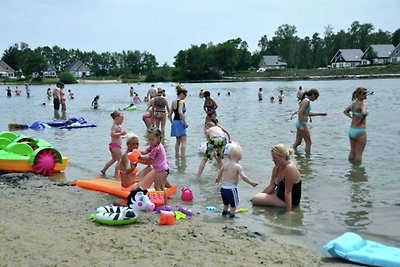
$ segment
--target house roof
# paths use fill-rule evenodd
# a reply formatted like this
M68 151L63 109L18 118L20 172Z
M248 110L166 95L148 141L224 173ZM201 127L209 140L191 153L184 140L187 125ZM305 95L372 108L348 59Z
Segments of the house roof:
M396 57L400 55L400 42L392 52L391 51L390 57Z
M260 67L265 66L287 66L287 64L280 56L276 55L271 55L269 56L263 56L261 60L260 61L259 65Z
M392 44L376 44L374 45L370 45L365 52L364 51L363 58L371 49L375 54L377 59L378 58L389 58L392 52L395 48Z
M8 64L3 61L0 61L0 72L15 72L15 70L11 68Z
M89 72L90 70L84 63L79 60L76 60L70 64L67 68L66 70L68 71L81 72Z
M362 58L363 54L362 50L360 49L339 49L331 60L330 62L360 62Z
M57 70L54 68L55 67L49 64L48 67L47 71L52 71L52 72Z

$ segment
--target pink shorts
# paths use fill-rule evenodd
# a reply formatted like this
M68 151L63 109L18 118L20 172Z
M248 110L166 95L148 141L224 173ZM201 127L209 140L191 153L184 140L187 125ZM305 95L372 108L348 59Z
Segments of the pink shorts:
M117 143L110 143L109 146L109 150L112 151L112 149L116 148L121 149L121 144Z

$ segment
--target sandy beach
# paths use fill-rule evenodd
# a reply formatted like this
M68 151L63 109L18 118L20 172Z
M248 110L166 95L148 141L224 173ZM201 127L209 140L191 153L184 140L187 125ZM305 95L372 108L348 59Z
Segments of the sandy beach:
M143 266L308 266L349 266L344 263L326 256L313 255L307 248L292 241L278 239L267 234L252 232L240 224L240 218L233 221L227 218L226 223L207 222L202 212L197 212L193 218L178 221L172 226L162 226L158 224L158 215L154 212L143 214L138 223L124 226L104 226L88 220L87 214L94 211L97 207L108 204L113 198L99 192L84 190L64 182L51 181L46 177L29 174L2 174L0 178L0 200L4 209L0 221L0 266L117 266L139 264Z

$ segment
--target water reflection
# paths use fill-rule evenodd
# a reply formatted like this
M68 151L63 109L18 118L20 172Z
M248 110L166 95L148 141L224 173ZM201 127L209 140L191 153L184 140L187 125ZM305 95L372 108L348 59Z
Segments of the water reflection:
M349 208L350 210L345 213L346 217L345 222L348 227L359 230L364 229L371 223L371 219L368 217L369 211L372 207L371 193L368 187L368 176L364 167L360 165L356 165L352 164L348 174L345 175L351 183L351 194L350 199L352 204Z
M285 208L277 207L265 207L253 206L253 215L263 215L266 219L266 225L271 226L276 234L283 235L289 234L302 235L305 233L305 229L303 227L303 223L304 215L302 210L300 206L294 209L293 213L289 214Z
M182 174L182 176L185 172L187 167L187 163L186 158L176 158L175 161L176 170L177 174Z
M311 156L308 154L302 154L297 151L296 150L294 156L297 162L297 166L303 178L305 177L309 177L310 179L310 175L312 174L312 163Z

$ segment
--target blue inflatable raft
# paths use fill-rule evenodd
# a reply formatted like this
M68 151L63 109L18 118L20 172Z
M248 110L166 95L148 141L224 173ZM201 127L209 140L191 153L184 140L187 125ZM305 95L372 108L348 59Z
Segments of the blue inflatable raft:
M66 129L81 128L92 127L96 127L97 125L90 123L87 122L84 118L80 117L81 118L72 117L68 119L59 120L55 120L47 122L40 121L36 121L31 125L28 127L34 130L39 130L47 128L55 128Z
M360 236L352 232L347 232L342 235L328 242L323 248L323 252L329 252L333 257L342 258L355 263L373 266L380 266L389 267L400 266L400 248L386 246L376 242L365 240Z

